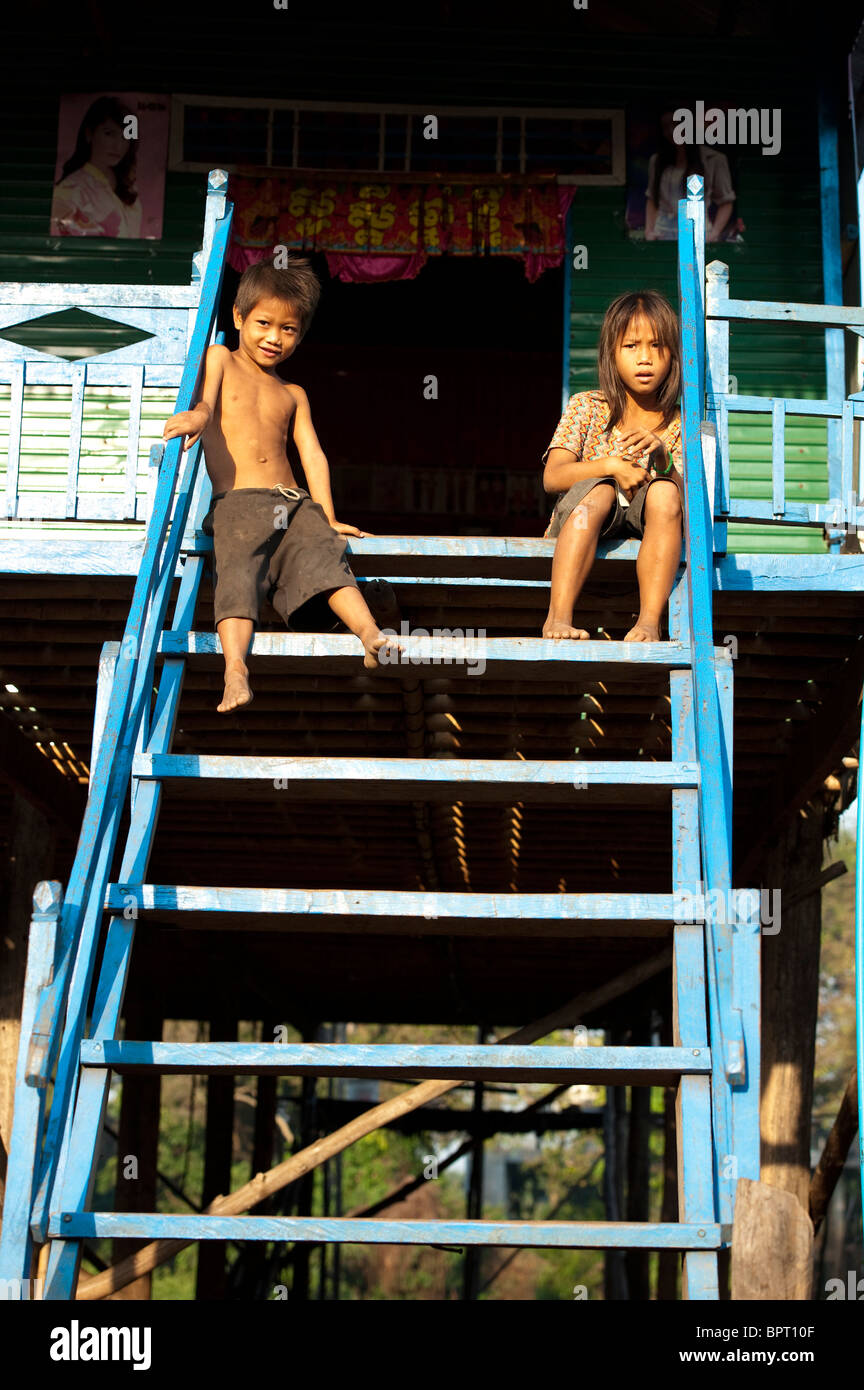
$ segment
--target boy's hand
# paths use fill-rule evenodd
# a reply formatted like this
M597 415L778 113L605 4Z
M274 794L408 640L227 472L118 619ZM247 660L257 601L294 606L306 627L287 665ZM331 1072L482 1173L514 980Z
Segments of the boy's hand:
M190 411L180 412L174 415L166 422L163 432L163 438L166 442L174 437L187 436L184 451L188 450L199 438L205 429L211 417L209 410L197 407Z
M361 530L353 526L334 520L330 522L331 527L339 534L363 538L370 536L373 534Z

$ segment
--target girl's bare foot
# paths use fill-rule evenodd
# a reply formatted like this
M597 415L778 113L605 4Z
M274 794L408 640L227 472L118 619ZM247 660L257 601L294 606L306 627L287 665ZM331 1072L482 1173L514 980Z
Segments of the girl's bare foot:
M232 662L226 670L223 698L221 702L217 707L218 712L224 713L248 705L252 700L253 696L248 681L248 670L243 662Z
M640 619L625 636L623 640L629 642L656 642L661 640L660 635L659 624L646 623Z
M577 628L562 620L547 618L542 630L543 638L557 640L563 639L590 640L589 634L586 630Z

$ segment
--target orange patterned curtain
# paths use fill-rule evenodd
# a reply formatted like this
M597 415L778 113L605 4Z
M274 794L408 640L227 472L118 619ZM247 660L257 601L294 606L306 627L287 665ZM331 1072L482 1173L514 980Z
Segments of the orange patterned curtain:
M560 187L553 181L488 182L342 181L326 176L297 175L287 178L231 177L230 195L235 203L232 263L240 270L281 244L292 250L325 252L336 259L381 257L409 261L415 275L429 255L497 255L522 257L532 280L548 265L560 264L564 252L565 216L574 189Z

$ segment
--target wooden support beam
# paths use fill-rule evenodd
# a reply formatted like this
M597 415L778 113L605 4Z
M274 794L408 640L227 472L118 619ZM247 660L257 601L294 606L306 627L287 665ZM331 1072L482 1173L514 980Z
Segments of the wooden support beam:
M482 1125L484 1110L484 1089L482 1081L474 1084L473 1118L478 1127L471 1143L470 1176L466 1204L466 1220L481 1220L483 1215L484 1159L485 1155ZM482 1252L476 1247L466 1247L463 1258L463 1301L473 1301L477 1299L479 1290ZM477 1031L477 1041L481 1046L485 1041L486 1031L481 1024Z
M764 1183L742 1178L737 1184L731 1258L731 1301L768 1300L809 1300L811 1295L813 1228L809 1217L795 1195Z
M822 806L810 802L805 808L785 820L773 849L764 858L759 876L762 889L781 891L780 932L762 937L762 1011L761 1182L793 1193L806 1214L809 1199L811 1123L821 928L821 900L818 892L803 892L819 877L822 857Z
M214 1202L230 1187L233 1137L234 1093L234 1077L230 1075L210 1075L207 1079L207 1093L205 1135L205 1158L202 1200L205 1210L210 1210ZM227 1243L220 1241L200 1242L199 1248L195 1299L210 1301L225 1301ZM210 1021L210 1041L236 1039L236 1021L217 1015Z
M676 1121L676 1109L677 1087L665 1087L664 1092L664 1133L663 1188L661 1211L661 1222L677 1220L679 1210L678 1195L678 1175ZM663 1250L659 1252L657 1272L656 1297L658 1301L676 1301L678 1296L678 1279L680 1260L676 1252Z
M317 1104L317 1077L307 1075L302 1078L300 1112L300 1133L299 1138L301 1151L306 1151L318 1138ZM291 1301L308 1301L309 1293L311 1250L308 1243L298 1241L293 1247L291 1259L292 1268ZM311 1215L314 1191L315 1169L310 1168L297 1182L293 1194L294 1201L293 1210L296 1215L302 1217ZM304 1042L315 1042L319 1035L319 1025L311 1025L307 1024L299 1028Z
M211 1215L236 1215L245 1212L392 1119L419 1107L455 1088L459 1081L425 1081L371 1109L356 1120L294 1155L266 1173L262 1173L227 1197L211 1202L207 1213ZM672 957L671 946L597 988L577 995L559 1009L499 1040L506 1044L532 1043L554 1031L583 1021L608 1002L629 992L670 967ZM182 1239L152 1241L122 1263L85 1281L79 1279L77 1294L79 1300L99 1299L147 1271L171 1259L191 1242Z
M651 1087L631 1087L629 1091L629 1118L626 1160L627 1182L626 1221L647 1222L650 1218L650 1181ZM629 1301L650 1301L649 1264L648 1251L626 1250L625 1257ZM650 1045L650 1029L647 1018L632 1041Z
M858 1097L857 1068L853 1066L848 1079L838 1112L811 1180L809 1191L809 1212L814 1228L814 1233L818 1232L826 1214L834 1190L844 1167L850 1147L857 1133L858 1125Z

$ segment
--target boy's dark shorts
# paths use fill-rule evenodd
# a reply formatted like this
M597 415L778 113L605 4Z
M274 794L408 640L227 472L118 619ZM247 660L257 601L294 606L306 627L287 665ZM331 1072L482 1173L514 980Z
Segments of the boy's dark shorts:
M570 515L594 487L602 483L610 484L615 490L615 500L611 503L609 514L602 528L600 536L607 539L623 536L643 537L644 531L644 505L649 488L654 482L663 480L653 479L646 485L640 487L626 507L622 506L617 494L617 484L614 478L608 476L583 479L560 496L554 508L549 526L545 534L546 538L556 538Z
M293 614L315 596L346 587L358 588L346 559L346 539L331 528L320 505L312 501L304 488L245 488L214 495L202 529L213 538L214 614L215 624L228 617L248 618L257 624L262 602L268 598L287 626Z

